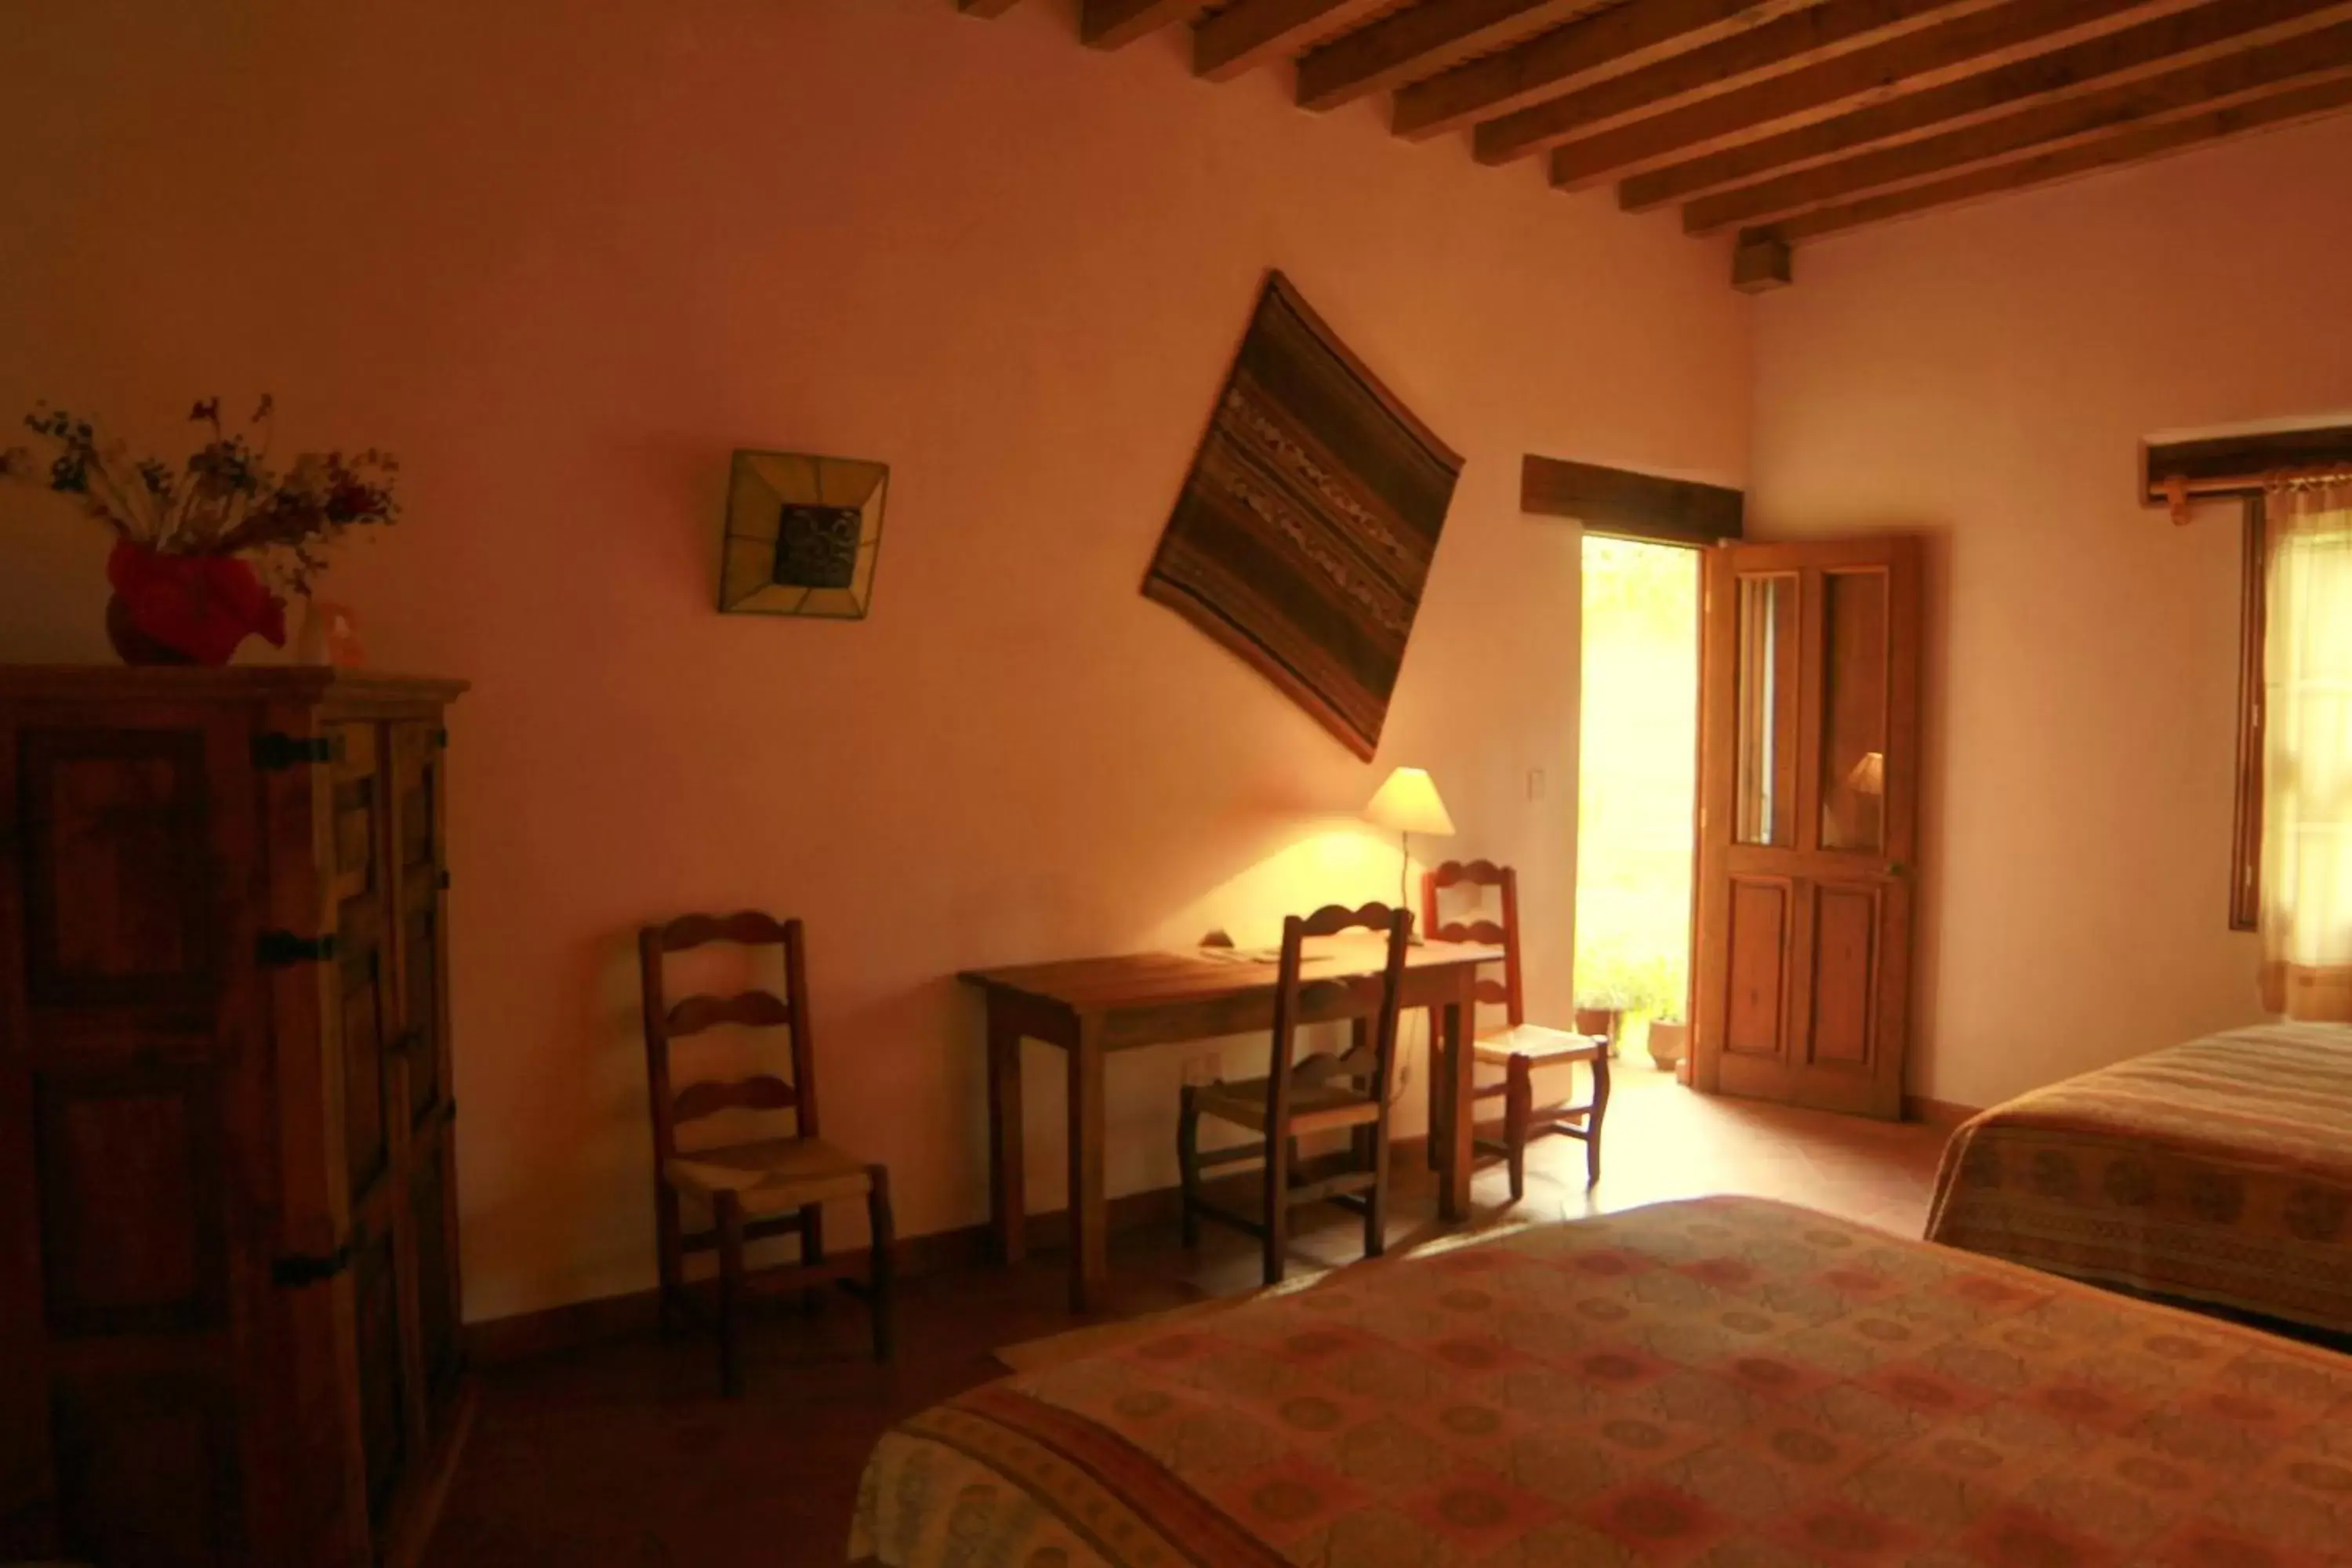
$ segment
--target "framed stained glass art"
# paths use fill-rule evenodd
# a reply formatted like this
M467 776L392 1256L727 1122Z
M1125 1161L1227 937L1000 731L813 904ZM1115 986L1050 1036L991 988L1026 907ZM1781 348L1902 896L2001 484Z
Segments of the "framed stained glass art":
M867 614L877 561L889 474L883 463L802 454L740 450L733 453L724 540L719 606L721 612L857 619Z

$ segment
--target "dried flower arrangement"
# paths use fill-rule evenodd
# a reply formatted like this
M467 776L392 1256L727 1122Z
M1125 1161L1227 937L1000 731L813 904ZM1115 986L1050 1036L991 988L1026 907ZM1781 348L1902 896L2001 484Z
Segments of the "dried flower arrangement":
M284 600L269 586L305 596L326 564L323 552L351 528L393 522L397 518L396 459L380 451L304 453L281 473L268 466L275 403L265 395L245 430L225 429L217 396L195 403L190 420L208 427L211 437L177 468L152 458L133 461L121 440L101 440L90 421L42 405L24 423L48 444L52 454L46 467L23 447L0 452L0 475L72 497L117 536L107 574L115 593L107 625L119 652L130 662L224 663L246 635L257 635L283 646Z

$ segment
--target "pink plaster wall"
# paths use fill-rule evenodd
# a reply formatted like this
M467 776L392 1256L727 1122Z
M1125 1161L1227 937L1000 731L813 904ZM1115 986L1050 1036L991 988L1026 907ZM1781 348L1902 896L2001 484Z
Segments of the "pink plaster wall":
M1764 299L1757 313L1751 513L1765 532L1790 537L1900 527L1930 534L1927 877L1912 1089L1938 1099L1981 1106L2060 1077L2253 1016L2252 939L2227 930L2240 576L2236 509L2207 508L2184 530L2135 503L2137 442L2147 433L2352 411L2352 121L2339 120L1802 249L1795 286Z
M380 664L472 679L453 721L457 1042L468 1314L478 1319L640 1287L651 1279L645 1107L626 941L637 921L689 909L766 904L809 919L831 1134L894 1165L907 1231L967 1225L985 1213L979 1049L956 968L1191 940L1213 923L1263 939L1284 910L1392 888L1393 850L1351 817L1391 763L1427 764L1463 830L1450 847L1520 865L1539 1005L1568 1005L1579 636L1576 531L1517 512L1517 461L1528 449L1740 482L1748 453L1748 321L1721 247L1544 189L1535 170L1478 171L1457 146L1397 142L1371 104L1320 120L1293 110L1276 73L1218 88L1192 80L1171 37L1107 57L1076 47L1068 0L1033 0L993 24L961 18L948 0L606 0L593 5L83 2L12 18L10 90L0 98L0 413L47 396L170 442L193 395L275 391L289 439L394 447L405 462L407 518L336 570ZM1257 678L1137 589L1265 267L1279 267L1467 463L1377 765L1360 764ZM873 618L853 626L716 616L713 542L731 447L877 457L895 472ZM0 494L0 658L100 659L101 539L43 497ZM1121 1062L1112 1076L1113 1192L1169 1181L1177 1055ZM1033 1094L1033 1194L1059 1202L1058 1093ZM2216 555L2209 535L2152 545Z

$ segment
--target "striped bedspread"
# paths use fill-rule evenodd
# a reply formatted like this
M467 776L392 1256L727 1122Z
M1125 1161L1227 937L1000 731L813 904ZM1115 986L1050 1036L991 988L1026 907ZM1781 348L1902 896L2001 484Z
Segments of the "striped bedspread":
M897 1568L1328 1568L1677 1564L1783 1568L1810 1564L2296 1564L2352 1562L2352 1358L1765 1200L1717 1196L1524 1231L1349 1268L1305 1289L1172 1324L1096 1354L988 1385L917 1415L883 1437L866 1471L849 1553Z
M2061 1082L1986 1111L1959 1129L1946 1150L1927 1232L1931 1240L2065 1275L2352 1336L2352 1028L2283 1024L2220 1033Z

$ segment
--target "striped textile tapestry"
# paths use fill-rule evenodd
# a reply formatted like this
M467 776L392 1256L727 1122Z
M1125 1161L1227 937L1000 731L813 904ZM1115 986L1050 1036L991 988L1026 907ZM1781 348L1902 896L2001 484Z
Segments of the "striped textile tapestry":
M1279 272L1272 274L1144 584L1145 595L1168 605L1249 662L1361 757L1372 757L1462 460L1403 407L1338 340Z

